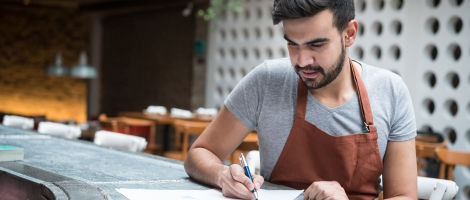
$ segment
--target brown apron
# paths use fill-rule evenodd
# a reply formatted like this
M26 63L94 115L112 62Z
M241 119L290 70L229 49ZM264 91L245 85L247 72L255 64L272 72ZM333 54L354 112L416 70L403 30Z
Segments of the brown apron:
M373 118L366 89L362 80L356 69L353 67L351 59L349 60L351 71L358 96L361 109L361 113L366 127L370 133L358 133L342 136L332 136L305 120L306 106L308 90L299 77L296 113L294 123L285 145L271 175L270 181L274 183L284 185L298 189L307 189L314 181L337 181L345 190L350 199L375 199L378 195L377 189L379 184L378 179L383 167L377 142L378 135L377 130L373 122Z

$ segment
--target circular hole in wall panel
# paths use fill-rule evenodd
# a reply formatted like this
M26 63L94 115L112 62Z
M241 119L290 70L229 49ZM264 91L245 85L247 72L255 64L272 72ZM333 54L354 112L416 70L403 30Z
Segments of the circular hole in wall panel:
M223 90L221 86L218 86L217 89L217 94L220 98L224 98L224 95Z
M359 11L360 12L364 12L366 8L366 1L364 0L357 0L355 4L357 7Z
M434 17L432 17L427 20L426 20L425 24L426 28L426 31L432 35L438 34L436 33L439 31L440 25L438 19Z
M237 53L235 49L233 48L231 48L230 51L230 55L233 60L235 60L237 57Z
M396 35L400 35L402 31L402 23L398 20L393 20L391 24L391 28L392 32Z
M257 60L260 59L260 50L257 48L256 47L253 51L255 56L255 60L256 58Z
M266 51L266 56L270 59L274 58L273 57L273 53L271 49L269 48L267 48Z
M244 59L247 59L249 54L248 55L248 50L245 48L243 48L242 51L242 55Z
M450 0L450 4L453 6L458 7L460 7L464 1L465 0Z
M436 60L438 55L438 51L437 47L433 44L428 44L425 49L425 53L428 58L432 61L435 61Z
M457 61L461 58L461 49L459 45L455 43L451 44L450 44L447 50L449 56L452 60Z
M427 125L424 125L417 131L425 134L430 133L434 133L433 130L433 129L430 125L426 124Z
M239 12L234 10L235 11L232 11L233 20L236 21L238 20L239 16Z
M353 54L355 58L362 60L364 57L364 51L362 47L361 46L357 46L354 50Z
M256 10L258 20L259 19L261 19L263 15L263 13L262 8L258 7Z
M234 29L232 29L231 32L231 36L232 38L230 39L235 40L237 39L237 31Z
M217 70L218 74L217 72L218 78L219 76L222 81L224 78L224 72L223 67L219 66Z
M223 10L220 15L221 22L222 21L224 21L224 23L227 19L227 10Z
M385 5L385 1L383 0L374 0L373 5L374 9L377 11L382 11L384 9Z
M401 56L401 50L399 46L397 45L392 45L389 50L389 54L391 58L395 60L399 60Z
M363 36L365 31L365 30L364 26L362 22L359 22L358 27L358 32L359 36Z
M372 25L372 29L376 35L380 36L382 34L383 28L382 23L378 21L375 21Z
M448 22L448 30L455 34L459 34L462 31L463 27L463 22L461 18L457 16L454 16L450 18Z
M273 38L274 36L274 31L272 27L268 27L267 30L267 31L269 38Z
M468 102L466 107L467 113L467 114L470 118L470 102Z
M444 131L445 136L447 137L451 144L455 144L455 143L457 139L457 134L454 128L450 127L447 127Z
M434 113L435 109L435 105L433 100L429 98L426 98L423 102L423 107L427 114L432 115Z
M282 58L287 57L287 54L285 49L284 48L280 48L279 52L280 52L281 57L284 57Z
M235 75L236 75L235 71L233 67L230 67L229 70L230 77L231 79L235 79Z
M219 33L220 33L220 36L221 40L225 40L226 38L226 33L224 29L221 29Z
M427 0L427 5L432 8L436 8L439 7L439 6L441 2L440 0Z
M255 31L255 35L256 39L260 39L261 35L261 29L260 31L259 27L257 27L253 30Z
M249 20L251 16L251 11L249 9L245 8L244 11L245 20Z
M446 76L446 80L449 85L454 89L455 89L459 86L460 80L460 79L457 73L455 72L449 72Z
M434 73L430 71L429 71L424 74L425 83L431 88L434 88L436 84L437 80L436 81L436 77Z
M371 51L374 56L375 59L380 60L382 55L382 51L380 47L376 45L372 47Z
M470 130L467 130L466 134L467 142L470 143Z
M266 15L269 20L272 20L272 16L273 6L271 3L270 5L265 7L266 12L264 12L268 15Z
M243 35L245 40L248 40L249 38L249 30L246 28L244 28L243 31Z
M243 78L247 73L246 69L242 68L240 71L240 72Z
M392 0L391 2L391 6L396 10L401 10L403 7L404 1L402 0Z
M226 58L225 57L225 50L222 48L220 48L219 51L219 57L222 59Z
M458 112L458 106L455 100L451 99L447 100L444 104L444 105L448 113L453 117L455 117Z

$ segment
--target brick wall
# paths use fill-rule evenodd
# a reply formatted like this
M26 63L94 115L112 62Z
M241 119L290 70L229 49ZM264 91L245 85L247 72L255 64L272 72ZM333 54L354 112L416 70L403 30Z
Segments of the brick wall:
M83 123L86 119L86 81L68 77L55 77L47 76L44 72L46 67L54 62L55 53L62 51L64 65L69 67L77 64L79 52L87 49L89 41L89 18L80 15L74 10L46 8L39 8L15 6L2 6L0 10L0 112L24 115L44 115L50 120L73 120Z

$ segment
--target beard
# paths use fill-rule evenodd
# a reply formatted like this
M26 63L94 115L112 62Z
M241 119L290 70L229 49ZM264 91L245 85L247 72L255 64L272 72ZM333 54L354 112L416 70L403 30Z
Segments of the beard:
M319 66L320 65L316 66L309 65L302 67L298 65L295 66L295 70L299 77L307 88L310 90L311 89L318 89L323 87L335 80L342 70L344 66L345 54L345 48L343 42L343 40L341 40L341 53L337 61L333 66L335 66L331 71L325 72L323 67ZM321 76L314 78L303 78L300 74L301 69L302 70L308 70L317 72L321 74Z

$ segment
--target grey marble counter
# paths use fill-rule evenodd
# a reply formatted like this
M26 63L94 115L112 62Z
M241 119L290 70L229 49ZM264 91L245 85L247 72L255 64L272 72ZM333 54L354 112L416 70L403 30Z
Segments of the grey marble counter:
M0 162L0 184L10 186L13 182L27 187L20 187L27 197L33 199L127 199L114 189L120 188L161 189L209 189L209 187L193 181L185 173L182 162L169 159L163 157L117 150L98 146L86 141L70 140L18 129L0 126L0 144L24 147L24 161ZM277 185L265 183L262 188L269 189L279 189L284 187ZM23 181L12 181L19 179Z

